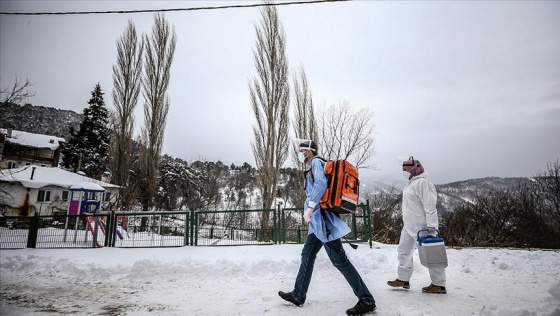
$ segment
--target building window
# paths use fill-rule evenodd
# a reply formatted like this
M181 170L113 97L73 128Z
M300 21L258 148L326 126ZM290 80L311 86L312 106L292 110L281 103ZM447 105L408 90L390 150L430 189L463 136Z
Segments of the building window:
M67 190L63 191L62 190L62 194L61 197L62 201L68 201L69 197L69 191L65 191Z
M39 190L38 193L37 202L50 202L51 200L51 195L52 191L50 190Z
M8 169L16 168L17 166L16 162L9 161L7 165L8 165Z

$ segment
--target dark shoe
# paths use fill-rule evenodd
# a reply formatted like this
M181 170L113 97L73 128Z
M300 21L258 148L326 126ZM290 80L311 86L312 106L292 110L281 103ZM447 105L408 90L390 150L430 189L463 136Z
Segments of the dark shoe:
M410 286L409 281L404 281L397 279L393 281L388 281L387 284L392 287L397 287L406 289L410 289Z
M429 285L429 286L421 288L423 293L438 294L446 294L447 292L445 287L443 286L439 286L432 284Z
M367 313L372 312L376 310L376 305L375 303L371 304L372 305L367 304L360 299L357 304L353 307L347 310L346 313L348 315L363 315Z
M303 304L304 303L300 302L294 298L291 292L286 293L282 291L279 291L278 294L281 298L287 301L292 303L297 306L299 306Z

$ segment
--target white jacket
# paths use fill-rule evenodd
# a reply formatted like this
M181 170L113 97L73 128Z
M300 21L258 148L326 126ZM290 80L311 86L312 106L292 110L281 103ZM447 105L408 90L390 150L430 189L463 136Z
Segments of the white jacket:
M404 225L404 229L411 235L416 237L418 231L430 227L438 228L438 217L436 208L437 194L435 187L427 178L428 174L424 172L408 181L403 190L402 203L402 214Z

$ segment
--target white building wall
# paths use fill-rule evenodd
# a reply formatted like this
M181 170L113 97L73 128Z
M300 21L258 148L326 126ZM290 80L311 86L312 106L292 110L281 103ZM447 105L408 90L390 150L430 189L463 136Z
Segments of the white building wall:
M32 216L36 212L40 215L53 215L56 213L62 213L66 214L71 196L71 192L68 192L68 200L62 201L63 191L69 191L68 187L48 186L38 189L27 189L17 183L0 182L0 192L2 192L5 205L4 207L0 206L0 211L4 212L6 216ZM111 201L104 201L102 193L97 193L96 198L101 201L101 205L102 209L108 210L112 203L113 205L118 197L118 189L114 188L110 188L107 192L111 192ZM50 191L50 201L38 202L39 190ZM27 214L22 214L25 205L29 206ZM27 194L29 197L26 204Z

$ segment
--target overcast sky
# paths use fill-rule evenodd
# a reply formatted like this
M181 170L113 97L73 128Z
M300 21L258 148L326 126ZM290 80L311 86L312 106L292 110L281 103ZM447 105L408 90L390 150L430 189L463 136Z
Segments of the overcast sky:
M433 1L352 1L332 3L282 6L277 8L285 33L291 74L302 64L305 68L315 105L336 104L346 99L355 109L368 108L374 112L377 154L371 160L378 168L363 175L387 182L398 181L401 172L398 157L413 156L422 161L433 182L437 184L488 176L512 177L534 175L547 169L547 163L560 159L560 1L513 1ZM248 80L256 74L252 53L256 38L254 25L260 21L260 8L165 12L166 19L176 28L177 44L168 92L171 100L163 152L190 161L201 159L239 164L246 161L255 166L251 147L254 119L249 98ZM34 82L32 104L82 112L96 83L102 85L107 106L112 109L112 67L116 62L116 43L131 18L139 32L151 32L153 13L131 14L44 16L22 16L0 15L0 64L2 87L13 83L14 75ZM257 3L250 1L2 1L1 12L81 11L179 8ZM142 123L142 96L136 110L136 125Z

